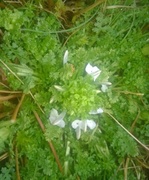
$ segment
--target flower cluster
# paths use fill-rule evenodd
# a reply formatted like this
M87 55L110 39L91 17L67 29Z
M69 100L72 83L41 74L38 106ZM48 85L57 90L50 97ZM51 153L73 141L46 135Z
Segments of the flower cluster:
M79 119L75 119L72 123L71 125L73 129L75 129L76 134L76 138L79 139L80 139L81 135L81 131L85 132L89 129L93 130L96 126L96 123L91 119L85 119L81 120ZM56 125L62 128L66 127L65 126L64 118L66 114L66 112L63 112L59 114L57 110L56 109L52 109L50 115L49 119L52 125ZM96 66L92 66L89 62L86 66L85 70L87 74L91 76L93 79L93 81L97 81L96 80L102 71ZM109 82L102 82L101 85L101 90L102 92L106 92L106 89L107 91L109 85L111 85L111 83ZM94 115L103 113L103 109L101 108L96 109L98 110L92 110L87 114ZM68 51L67 49L64 55L63 61L63 65L65 65L67 63L68 59ZM66 91L60 87L61 86L55 85L54 87L60 91Z
M92 120L86 120L82 121L80 120L76 120L72 122L72 128L75 129L76 133L77 140L78 139L79 139L81 135L81 131L82 129L85 133L87 131L87 127L91 129L94 129L96 127L96 123Z

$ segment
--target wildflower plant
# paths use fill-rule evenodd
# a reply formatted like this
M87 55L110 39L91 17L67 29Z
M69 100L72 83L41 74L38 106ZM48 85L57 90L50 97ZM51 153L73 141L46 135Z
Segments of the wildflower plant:
M52 98L51 103L54 107L57 104L59 104L59 109L63 109L63 111L66 111L66 118L65 122L62 120L64 113L64 112L60 115L58 116L57 110L53 109L51 111L50 118L49 118L52 124L55 125L62 127L64 126L64 122L65 123L67 127L67 122L72 122L72 126L75 130L76 128L77 139L79 139L81 135L81 129L85 132L87 131L87 127L91 128L89 129L93 129L96 127L96 123L92 120L85 119L91 117L91 114L96 114L101 113L103 112L102 108L97 109L100 105L100 98L98 98L102 92L103 91L97 92L97 88L100 84L99 82L95 84L94 81L97 79L101 72L101 70L95 66L94 67L92 66L88 63L85 68L84 72L80 75L76 73L77 69L73 66L74 70L73 71L72 66L68 66L69 67L68 71L72 71L72 73L68 80L66 77L65 79L62 77L59 82L60 85L54 85L53 89L55 89L55 92L52 92ZM63 60L63 64L65 71L62 72L67 74L65 67L66 66L67 66L67 61L69 57L68 54L68 50L66 50L64 54ZM96 107L97 111L98 112L92 113L90 112ZM81 118L83 120L76 120L77 118ZM57 93L56 91L60 92L59 93L57 99Z
M40 4L39 8L28 2L24 8L16 9L6 9L0 10L0 114L2 120L0 123L0 179L35 179L66 179L71 180L80 179L84 180L97 179L146 179L146 175L148 155L148 131L149 123L148 119L149 115L148 110L148 68L149 63L147 49L148 51L148 8L145 2L137 2L135 7L134 1L124 2L118 1L115 5L111 0L98 7L100 1L96 1L93 6L83 2L87 9L81 10L78 19L75 13L71 23L64 12L51 12L51 13ZM55 6L62 4L65 8L65 3L59 0ZM61 18L57 14L64 14ZM60 10L62 8L55 8L56 11ZM64 29L67 26L72 28Z

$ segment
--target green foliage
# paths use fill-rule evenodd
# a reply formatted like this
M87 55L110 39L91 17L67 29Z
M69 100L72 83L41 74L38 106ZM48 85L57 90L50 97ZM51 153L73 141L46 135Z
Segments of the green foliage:
M6 142L9 143L7 142L9 135L10 137L10 127L12 124L12 122L10 121L1 121L0 124L0 153L3 153L6 148Z
M148 144L149 115L148 110L149 106L148 102L149 98L148 93L149 86L148 75L148 34L141 29L149 22L148 12L148 7L145 1L136 8L125 7L133 4L133 1L126 1L121 8L114 8L112 2L108 2L107 9L94 9L78 18L74 25L78 26L78 29L65 32L61 31L62 27L60 22L54 14L45 12L43 9L39 9L30 4L23 8L10 10L6 9L0 10L0 27L3 32L2 42L0 43L1 66L5 71L9 85L9 89L23 91L26 95L22 105L15 124L11 125L4 125L0 126L0 153L8 151L11 158L7 163L1 166L1 170L0 179L16 179L15 167L14 142L18 150L19 170L21 178L26 180L29 179L66 179L70 180L79 179L85 180L98 179L123 179L126 158L129 157L134 168L138 165L140 169L135 170L130 168L128 174L128 179L136 179L138 171L140 174L140 178L145 179L145 175L140 164L135 163L135 159L147 154L134 140L130 135L119 127L108 115L108 113L112 114L126 129L130 131L144 144ZM77 140L75 131L71 126L72 121L77 119L83 120L90 119L95 121L97 125L93 130L89 129L85 132L81 131L81 138ZM52 125L49 118L50 112L53 108L57 109L58 113L66 112L64 119L66 126L63 128ZM68 173L62 175L58 168L52 152L49 148L48 141L52 141L63 168L68 162ZM92 77L85 72L85 68L88 63L99 68L102 72L94 83ZM43 134L34 116L33 111L37 111L45 127L45 133ZM88 113L92 110L95 110L101 107L105 112L100 115L92 115ZM102 92L101 88L104 82L110 82L113 84L109 86L107 92ZM69 54L67 63L63 65L63 57L66 49L68 49ZM79 25L90 18L96 11L96 14L90 22L81 27ZM68 140L70 143L70 152L67 154L67 146ZM118 0L115 5L120 3Z
M62 103L62 106L64 110L67 110L67 113L75 117L85 118L85 117L89 111L93 108L94 110L94 106L98 103L95 102L100 99L95 99L95 97L98 98L96 95L97 94L95 90L88 82L87 84L87 79L80 78L80 79L75 80L71 80L69 84L64 86L64 92L61 93L61 97L56 101ZM98 102L99 104L99 101Z
M1 128L0 131L0 152L2 152L5 146L4 144L8 137L9 133L9 129L4 127L5 128Z
M8 167L5 167L1 169L1 171L0 178L4 180L12 180L13 179L12 175L14 172L14 168L12 167L6 168Z
M115 152L118 156L123 157L126 155L134 157L138 155L138 150L135 142L133 141L132 140L129 136L120 131L118 131L114 133L113 137L113 141L111 145L114 149ZM126 146L126 144L129 144L129 146Z

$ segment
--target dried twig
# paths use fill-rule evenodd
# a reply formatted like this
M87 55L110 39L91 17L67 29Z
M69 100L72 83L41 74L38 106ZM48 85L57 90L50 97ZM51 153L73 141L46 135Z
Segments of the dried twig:
M126 157L126 159L124 167L124 180L125 180L129 179L127 178L128 172L127 174L128 170L128 166L130 159L129 157ZM130 133L132 133L136 123L140 115L140 109L134 121L131 126Z
M4 90L0 90L0 93L5 94L21 94L23 92L21 91L12 91Z
M16 107L11 119L12 119L13 122L15 122L17 117L18 112L21 106L25 96L25 94L24 95L23 93L20 101Z
M17 78L15 79L17 79L23 84L25 83L12 71L6 63L4 63L0 58L0 61L9 71L12 75L15 75L13 76ZM34 97L34 96L30 90L29 93L37 105L39 109L40 109L43 114L44 112L40 106L36 101Z
M126 161L124 167L124 180L125 180L129 179L127 177L128 173L126 172L128 172L128 168L129 160L130 160L128 156L126 159Z
M6 101L17 97L21 96L21 94L13 94L15 95L2 96L0 96L0 101L3 102L1 101Z
M137 158L134 159L137 160L144 168L149 169L149 165L147 164L146 164Z
M100 4L106 1L104 0L97 0L96 2L84 9L79 12L79 14L82 14L87 12L98 6Z
M8 156L8 152L4 153L4 154L0 156L0 161L1 161L7 158Z

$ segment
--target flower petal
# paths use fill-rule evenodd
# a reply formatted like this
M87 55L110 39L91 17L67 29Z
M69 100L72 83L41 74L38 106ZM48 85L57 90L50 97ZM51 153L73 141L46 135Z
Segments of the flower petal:
M66 50L64 54L63 61L63 65L67 63L68 59L68 50Z
M59 116L58 114L58 119L60 120L64 120L63 119L66 114L67 113L63 111Z
M76 131L76 138L79 139L80 139L81 135L81 130L79 126L78 126L75 131Z
M61 122L60 120L58 124L54 124L62 128L66 127L65 126L65 123L62 119Z
M64 123L63 119L66 113L64 112L63 112L59 115L58 116L58 111L56 109L52 109L50 115L49 119L51 123L51 124L56 125L60 127L64 127L65 125L65 121Z
M98 110L93 110L88 113L90 114L99 114L103 113L103 109L101 108L96 109Z
M101 72L97 66L91 66L90 63L88 63L85 69L88 74L95 74L93 73Z
M87 130L87 121L85 120L86 121L81 121L81 122L79 126L85 133Z
M90 75L92 75L93 76L94 82L100 74L101 70L100 72L96 72Z
M108 89L107 85L102 84L101 90L104 92L106 92L107 88Z
M102 108L98 108L97 111L98 114L100 114L104 112Z
M92 72L92 65L91 67L90 63L88 63L85 69L85 71L89 74L93 73Z
M96 123L92 120L85 120L87 121L87 125L90 129L94 129L96 127Z
M73 124L71 124L73 129L75 129L79 126L80 126L81 121L80 120L76 120L71 123Z
M52 124L54 123L54 120L55 122L58 116L58 113L56 109L52 109L50 115L49 119Z
M98 76L100 75L101 71L97 66L91 66L90 63L88 63L85 69L87 73L93 77L94 81L95 81Z

